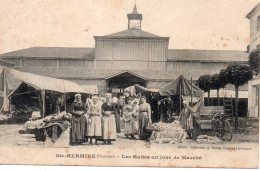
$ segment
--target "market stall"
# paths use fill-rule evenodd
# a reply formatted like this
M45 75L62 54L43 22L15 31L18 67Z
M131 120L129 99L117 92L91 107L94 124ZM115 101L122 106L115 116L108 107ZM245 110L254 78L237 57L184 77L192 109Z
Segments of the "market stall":
M157 103L159 99L159 89L151 89L141 86L137 84L134 85L129 87L127 87L124 91L124 93L126 96L137 97L145 96L147 100L147 102L151 105L152 115L152 120L153 122L157 122L159 118L158 117L158 107Z
M178 143L183 141L187 136L196 137L199 133L200 121L200 107L203 95L204 92L192 83L193 82L188 80L182 75L176 79L160 89L159 93L161 97L172 97L173 101L173 104L178 104L180 110L175 110L176 114L178 112L174 117L172 122L165 123L159 122L160 123L155 123L148 128L148 129L152 130L150 141L160 143L168 142L166 143ZM183 108L183 101L186 102L189 109L187 110ZM163 115L162 110L159 110L159 115ZM179 118L187 115L187 118L181 118ZM193 113L191 115L187 113L185 112ZM189 125L189 128L186 126ZM191 129L191 131L188 130Z
M0 78L1 82L0 89L1 98L0 109L1 113L8 113L13 112L20 113L24 115L30 115L34 111L40 111L42 119L47 115L55 113L55 106L59 98L61 104L63 100L64 110L68 109L67 99L66 95L78 93L87 94L85 90L77 84L73 82L65 80L48 77L41 76L29 73L23 72L8 68L4 68L1 73ZM24 118L28 118L29 116Z
M182 101L185 100L189 101L191 107L192 106L194 110L195 113L199 109L202 99L204 91L192 83L192 78L191 81L187 79L182 75L180 75L177 79L169 83L160 89L159 92L160 96L166 96L168 95L173 96L179 101L175 101L175 103L178 103L179 107L178 113L179 112L180 112L182 108Z

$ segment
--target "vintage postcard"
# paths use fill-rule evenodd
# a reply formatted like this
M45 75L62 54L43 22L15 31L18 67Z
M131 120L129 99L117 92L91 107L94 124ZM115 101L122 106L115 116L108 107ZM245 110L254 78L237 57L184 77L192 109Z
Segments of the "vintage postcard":
M230 168L259 168L259 163L260 58L260 2L255 0L107 0L0 0L0 164L99 166L117 166Z

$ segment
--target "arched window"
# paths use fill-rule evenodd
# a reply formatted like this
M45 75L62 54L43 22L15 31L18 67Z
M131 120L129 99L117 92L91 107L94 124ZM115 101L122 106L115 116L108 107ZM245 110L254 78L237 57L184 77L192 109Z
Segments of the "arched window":
M260 31L260 16L258 16L257 19L257 31Z

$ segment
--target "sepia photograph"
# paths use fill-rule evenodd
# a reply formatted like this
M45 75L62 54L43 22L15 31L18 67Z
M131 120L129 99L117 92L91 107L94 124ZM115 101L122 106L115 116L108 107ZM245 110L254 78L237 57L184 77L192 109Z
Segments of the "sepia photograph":
M213 168L259 168L260 64L260 1L254 0L94 0L14 0L8 1L0 0L0 77L0 164L83 166L117 166Z

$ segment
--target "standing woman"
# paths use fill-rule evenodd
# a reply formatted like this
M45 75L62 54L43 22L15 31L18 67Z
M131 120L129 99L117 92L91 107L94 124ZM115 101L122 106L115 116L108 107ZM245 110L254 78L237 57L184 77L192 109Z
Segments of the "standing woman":
M75 99L71 106L71 111L70 113L72 114L71 123L71 143L72 145L76 145L80 144L84 141L85 135L85 125L86 119L84 115L85 113L85 108L83 103L81 99L81 95L80 94L76 94L75 97Z
M102 106L102 112L103 116L102 121L102 137L104 141L104 144L111 144L111 142L116 140L116 126L115 115L117 111L116 110L115 105L112 104L112 95L109 93L107 93L106 96L106 101Z
M112 99L112 103L115 107L116 111L115 116L116 125L116 129L117 133L120 133L121 132L120 117L120 108L118 102L118 98L117 97L113 97Z
M183 102L183 106L184 106L180 114L180 118L179 120L182 126L182 127L187 133L190 139L191 138L196 138L197 134L198 134L200 129L199 124L196 120L191 108L189 105L189 101L184 100Z
M123 118L125 127L124 134L126 137L127 139L130 135L132 139L133 138L134 138L133 126L132 123L133 119L132 117L133 113L132 98L129 98L127 103L123 109Z
M139 101L138 99L134 99L132 103L133 103L133 110L132 119L133 135L137 135L138 133L138 127L139 123L138 125L139 111L140 111L139 106ZM135 138L134 136L133 138Z
M101 107L99 103L98 104L99 98L97 96L93 96L92 98L93 102L90 106L89 109L88 114L89 112L89 117L87 127L88 125L87 133L87 137L90 138L90 144L92 144L92 139L95 138L95 144L98 145L98 139L100 139L102 134L101 129L102 131L101 122Z
M139 136L141 139L146 139L146 128L147 124L151 123L151 108L150 104L146 102L146 100L145 96L142 96L140 100L139 113L140 111L139 118L139 126L138 130Z

